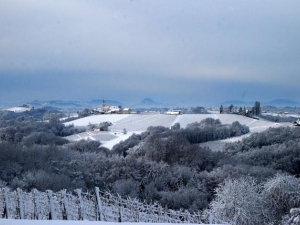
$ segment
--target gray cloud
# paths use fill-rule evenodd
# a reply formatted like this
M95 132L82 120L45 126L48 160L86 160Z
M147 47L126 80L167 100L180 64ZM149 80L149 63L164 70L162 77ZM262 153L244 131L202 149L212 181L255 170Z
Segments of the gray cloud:
M17 99L16 90L28 98L48 98L77 99L103 97L132 101L148 96L168 101L177 101L181 98L193 102L201 101L200 95L210 95L212 101L221 101L227 98L273 98L286 97L300 101L300 91L295 91L300 62L299 30L300 20L298 13L300 1L253 1L249 2L233 1L159 0L105 1L70 1L30 0L26 1L16 0L7 0L0 3L0 57L1 99ZM248 91L258 87L263 90ZM44 94L35 96L42 89ZM75 93L66 90L81 90ZM57 90L54 94L51 90Z

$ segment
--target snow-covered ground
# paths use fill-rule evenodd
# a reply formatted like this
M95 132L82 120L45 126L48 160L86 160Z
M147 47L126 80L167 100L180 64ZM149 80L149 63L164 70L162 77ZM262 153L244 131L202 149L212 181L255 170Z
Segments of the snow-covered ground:
M139 131L131 132L127 132L125 135L123 131L119 130L117 131L107 131L109 132L101 131L92 131L84 132L79 134L75 134L67 137L65 138L71 141L88 140L96 140L101 141L103 147L110 149L112 149L114 145L118 144L118 143L127 139L132 135L134 134L138 134L142 133Z
M116 144L120 142L125 140L133 134L139 134L147 130L148 127L153 126L160 126L171 127L175 120L177 116L154 113L149 113L147 114L124 114L102 115L95 115L64 123L67 125L73 124L75 126L87 126L91 124L99 124L102 122L111 122L113 125L109 127L110 132L89 131L78 134L72 135L65 138L72 141L77 141L83 139L88 139L101 141L104 144L101 146L111 149ZM124 135L124 128L128 132Z
M86 140L91 139L89 140L94 140L109 141L114 139L117 137L115 133L114 132L96 131L87 131L82 133L71 135L67 137L66 138L71 141L75 141L84 140L82 139Z
M251 134L264 131L271 127L289 126L293 126L289 123L274 123L267 121L259 120L255 120L245 125L247 125L251 131L247 134L236 137L225 139L223 140L211 141L199 144L203 147L205 146L210 148L211 150L216 151L222 151L224 146L227 144L225 143L231 143L233 142L240 141L244 138L249 137Z
M180 127L184 128L189 124L196 122L199 122L204 119L209 118L219 119L224 124L230 124L238 120L242 124L247 125L250 129L250 134L238 137L222 140L222 142L230 142L237 141L255 132L262 132L270 127L287 126L291 125L288 123L277 123L261 120L257 120L239 115L229 114L195 114L173 115L169 115L157 113L150 113L148 114L134 114L96 115L91 116L65 123L65 125L74 124L74 126L87 126L91 124L97 124L108 121L112 123L113 125L109 127L110 132L90 131L66 137L72 141L77 141L83 139L88 139L101 141L104 147L111 149L114 145L127 138L134 133L138 134L147 130L148 127L153 126L159 126L170 127L176 123L180 123ZM122 133L125 128L128 134ZM214 142L210 145L216 145Z
M211 118L220 120L222 124L230 124L236 121L238 121L242 124L244 124L246 125L252 122L252 121L256 121L256 120L246 117L240 115L230 114L185 114L178 116L174 122L179 122L182 128L184 128L189 124L193 123L194 122L200 122L200 121L210 117Z
M269 115L273 116L286 117L292 117L299 118L300 116L300 114L290 113L262 113L262 115Z
M112 149L114 145L115 145L127 139L132 135L135 133L136 134L142 133L138 131L136 132L128 132L125 134L121 132L117 133L116 134L117 137L115 139L108 141L102 141L102 146L109 149Z
M123 130L124 128L128 131L135 132L140 131L138 132L143 132L147 130L148 127L153 126L158 126L171 127L175 120L177 116L175 115L170 115L155 113L151 114L134 114L121 120L120 120L114 124L109 128L112 130Z
M118 225L122 224L127 225L170 225L170 223L131 223L127 222L121 223L115 222L111 222L91 221L76 221L56 220L22 220L4 219L0 219L0 225ZM185 223L185 225L190 225L187 223Z
M133 115L125 114L106 114L104 115L93 115L75 120L68 122L64 123L65 125L69 125L73 124L75 126L87 126L93 124L99 124L103 122L110 121L108 122L114 123L127 117Z
M27 107L11 107L9 108L5 108L5 110L19 113L22 112L28 111L31 109Z

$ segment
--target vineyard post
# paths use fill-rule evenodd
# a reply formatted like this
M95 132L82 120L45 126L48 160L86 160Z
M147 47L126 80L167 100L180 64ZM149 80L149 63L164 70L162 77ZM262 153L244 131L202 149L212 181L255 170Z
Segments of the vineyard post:
M9 191L8 188L5 187L4 190L5 204L6 214L6 218L8 219L12 218L10 212L9 208L9 204L8 191Z
M123 206L120 206L119 204L119 221L117 222L124 222L123 215Z
M209 224L213 224L213 218L212 213L209 213Z
M119 217L118 222L123 222L123 212L122 211L123 205L122 205L120 196L118 193L118 199L117 197L119 212Z
M48 195L49 201L50 210L51 220L56 220L57 218L55 211L55 208L52 195L53 195L53 194L52 190L48 190L46 191Z
M42 218L41 213L40 215L40 210L39 197L39 193L37 189L33 189L34 204L36 213L35 218L35 219L38 218L36 219L41 220Z
M67 220L71 220L71 217L69 207L67 196L65 188L63 191L62 189L63 203L64 209L66 213L67 219Z
M0 202L0 204L3 204L3 211L0 211L0 219L3 219L5 215L5 205L4 192L4 188L0 187L0 195L3 195L3 199L1 198L0 200L3 202Z
M78 196L80 205L80 211L79 220L85 220L85 215L83 202L81 194L81 189L77 189L76 192Z
M98 187L95 187L96 196L97 200L97 204L98 208L100 221L104 221L103 214L102 202L100 196L100 191Z
M20 219L24 219L24 211L22 201L22 192L20 188L17 188L17 194L18 198L19 210Z

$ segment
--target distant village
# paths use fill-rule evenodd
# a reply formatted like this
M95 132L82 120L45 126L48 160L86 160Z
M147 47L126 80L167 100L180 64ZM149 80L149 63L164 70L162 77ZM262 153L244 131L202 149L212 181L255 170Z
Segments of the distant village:
M95 114L129 114L133 113L138 114L141 112L139 111L134 112L129 108L122 108L122 106L111 106L107 104L106 103L104 99L101 107L96 108L92 109L92 113ZM177 110L179 109L173 110L174 109L170 109L164 114L171 115L180 115L182 114L182 110Z
M11 111L16 113L20 113L32 110L36 108L47 110L52 113L46 113L44 116L45 121L54 115L60 118L64 118L64 112L67 116L64 120L72 120L77 117L80 118L86 117L90 115L113 114L143 114L156 113L168 115L197 114L233 114L240 115L256 119L261 119L276 122L291 122L298 127L300 124L299 116L300 112L300 107L293 107L289 106L283 107L279 107L267 105L261 106L259 101L254 102L252 106L248 104L244 106L239 105L237 106L230 103L216 107L217 106L207 107L198 106L190 107L179 107L171 108L166 104L159 104L148 98L141 102L145 104L138 104L131 106L134 108L122 107L120 102L108 100L94 100L90 102L84 103L73 101L67 101L67 102L59 100L45 101L38 101L36 100L30 103L26 103L18 106L0 108L0 111ZM86 107L88 106L93 106L90 108Z
M119 113L125 114L129 114L131 113L131 109L129 108L123 108L120 106L111 106L106 104L105 100L103 100L102 105L101 107L93 109L92 112L94 114L121 114Z
M223 107L223 105L222 104L220 108L219 111L220 114L237 114L246 116L250 117L254 117L260 115L261 113L261 109L260 102L256 101L258 102L255 102L253 107L237 107L232 105L232 104L228 107ZM101 107L96 108L92 109L91 113L94 114L130 114L135 113L133 114L138 114L141 112L138 110L134 112L130 108L126 107L127 108L122 108L122 106L115 106L106 104L105 100L103 100L102 103ZM168 115L180 115L184 113L194 113L199 114L207 113L207 109L206 111L204 107L195 107L188 112L187 110L181 109L174 109L162 110L161 112Z
M127 107L112 105L107 104L105 100L102 100L102 106L98 107L91 110L87 109L77 112L79 117L85 117L91 114L97 115L100 114L124 114L159 113L169 115L195 114L208 114L212 113L229 114L235 114L244 116L249 117L255 119L263 119L272 121L277 122L295 122L295 117L282 117L278 115L283 114L289 114L288 112L276 113L275 112L276 107L266 106L264 111L261 107L260 101L256 101L252 106L234 106L232 103L228 106L224 106L222 105L218 108L214 107L212 108L202 107L200 106L188 108L174 108L176 109L168 108L141 108L132 110L131 108ZM300 125L300 121L298 121L297 125Z

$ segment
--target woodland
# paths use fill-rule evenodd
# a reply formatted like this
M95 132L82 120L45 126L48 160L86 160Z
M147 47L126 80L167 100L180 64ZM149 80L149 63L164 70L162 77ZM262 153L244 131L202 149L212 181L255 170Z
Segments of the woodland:
M80 188L84 190L92 190L97 186L100 190L118 194L123 197L129 196L148 203L158 202L164 207L172 209L186 209L190 211L208 211L224 221L234 224L256 224L260 223L279 224L287 220L287 216L291 209L300 207L300 129L296 127L286 127L270 128L264 132L253 134L241 141L226 144L223 151L217 152L212 151L207 147L201 147L199 143L243 135L249 132L249 128L237 122L227 125L223 124L218 120L210 118L189 125L185 128L181 128L179 123L170 128L162 127L149 127L146 132L137 135L133 135L128 139L114 146L111 151L102 147L100 141L84 140L76 142L70 142L63 137L85 131L71 125L66 127L59 119L56 112L38 109L33 109L27 113L0 112L0 186L7 186L13 189L18 188L29 191L35 188L41 191L49 189L55 191L63 189L72 190Z

